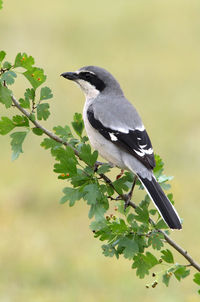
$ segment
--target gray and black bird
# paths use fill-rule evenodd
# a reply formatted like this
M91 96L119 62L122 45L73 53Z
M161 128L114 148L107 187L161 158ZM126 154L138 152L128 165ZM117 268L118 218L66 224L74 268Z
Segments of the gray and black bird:
M171 229L182 229L180 219L175 209L163 191L156 179L153 173L153 169L155 166L155 162L153 150L151 142L140 117L138 113L131 103L126 98L118 82L109 72L102 68L95 66L86 66L74 72L67 72L60 74L65 78L73 81L78 84L84 93L86 98L83 113L83 117L86 131L92 146L99 152L101 156L114 165L122 169L126 169L132 171L139 179L157 208L164 220Z

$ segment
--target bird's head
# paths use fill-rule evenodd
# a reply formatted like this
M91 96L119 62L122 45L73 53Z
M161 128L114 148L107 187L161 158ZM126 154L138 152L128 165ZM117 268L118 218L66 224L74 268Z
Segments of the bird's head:
M77 83L83 91L86 97L86 99L91 99L95 98L101 93L103 94L108 93L112 94L121 95L123 94L119 84L116 80L109 72L102 68L95 66L85 66L74 72L65 72L60 75L67 79L71 80Z

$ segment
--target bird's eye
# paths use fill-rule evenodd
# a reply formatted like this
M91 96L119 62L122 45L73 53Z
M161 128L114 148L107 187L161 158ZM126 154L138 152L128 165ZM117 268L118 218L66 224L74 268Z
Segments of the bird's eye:
M93 75L90 73L84 73L84 77L87 79L91 79Z

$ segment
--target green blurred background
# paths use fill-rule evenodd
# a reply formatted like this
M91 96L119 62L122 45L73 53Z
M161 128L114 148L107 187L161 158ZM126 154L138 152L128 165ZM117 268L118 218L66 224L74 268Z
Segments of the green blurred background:
M155 151L165 160L166 174L175 176L172 188L179 213L184 219L183 231L171 233L173 238L199 261L200 225L199 215L200 155L200 88L199 84L200 70L200 0L140 0L124 1L104 0L98 1L40 0L6 0L0 15L0 48L7 52L9 61L14 59L18 52L26 52L36 58L36 65L43 68L48 76L47 83L53 90L54 98L51 102L52 113L49 121L43 124L50 129L55 125L70 123L73 113L82 111L84 96L77 87L59 76L62 72L75 70L87 64L99 65L106 68L117 77L127 96L134 104L141 114L152 140ZM1 137L0 160L1 173L0 190L0 301L33 302L96 301L100 302L115 301L135 301L152 302L183 301L192 302L199 301L196 291L197 287L192 281L192 276L180 283L173 279L168 290L160 281L156 289L145 289L145 283L151 281L151 275L145 281L136 278L135 271L130 269L131 263L123 259L105 258L101 253L101 243L95 239L89 228L88 207L80 201L74 209L58 203L64 183L58 180L52 171L53 161L50 155L39 146L41 138L30 136L24 143L24 153L15 163L11 162L11 154L8 137ZM17 97L22 95L27 84L24 79L17 79L14 90ZM184 260L177 255L177 260L184 264ZM1 105L1 115L6 113Z

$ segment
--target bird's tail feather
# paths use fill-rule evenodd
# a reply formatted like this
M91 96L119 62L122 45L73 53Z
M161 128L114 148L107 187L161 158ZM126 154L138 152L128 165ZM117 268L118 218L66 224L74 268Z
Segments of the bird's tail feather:
M167 224L171 229L182 229L182 228L179 216L174 207L166 196L158 182L156 180L154 176L153 175L151 181L147 178L142 178L139 174L138 176L147 192L150 197L154 203L162 217Z

